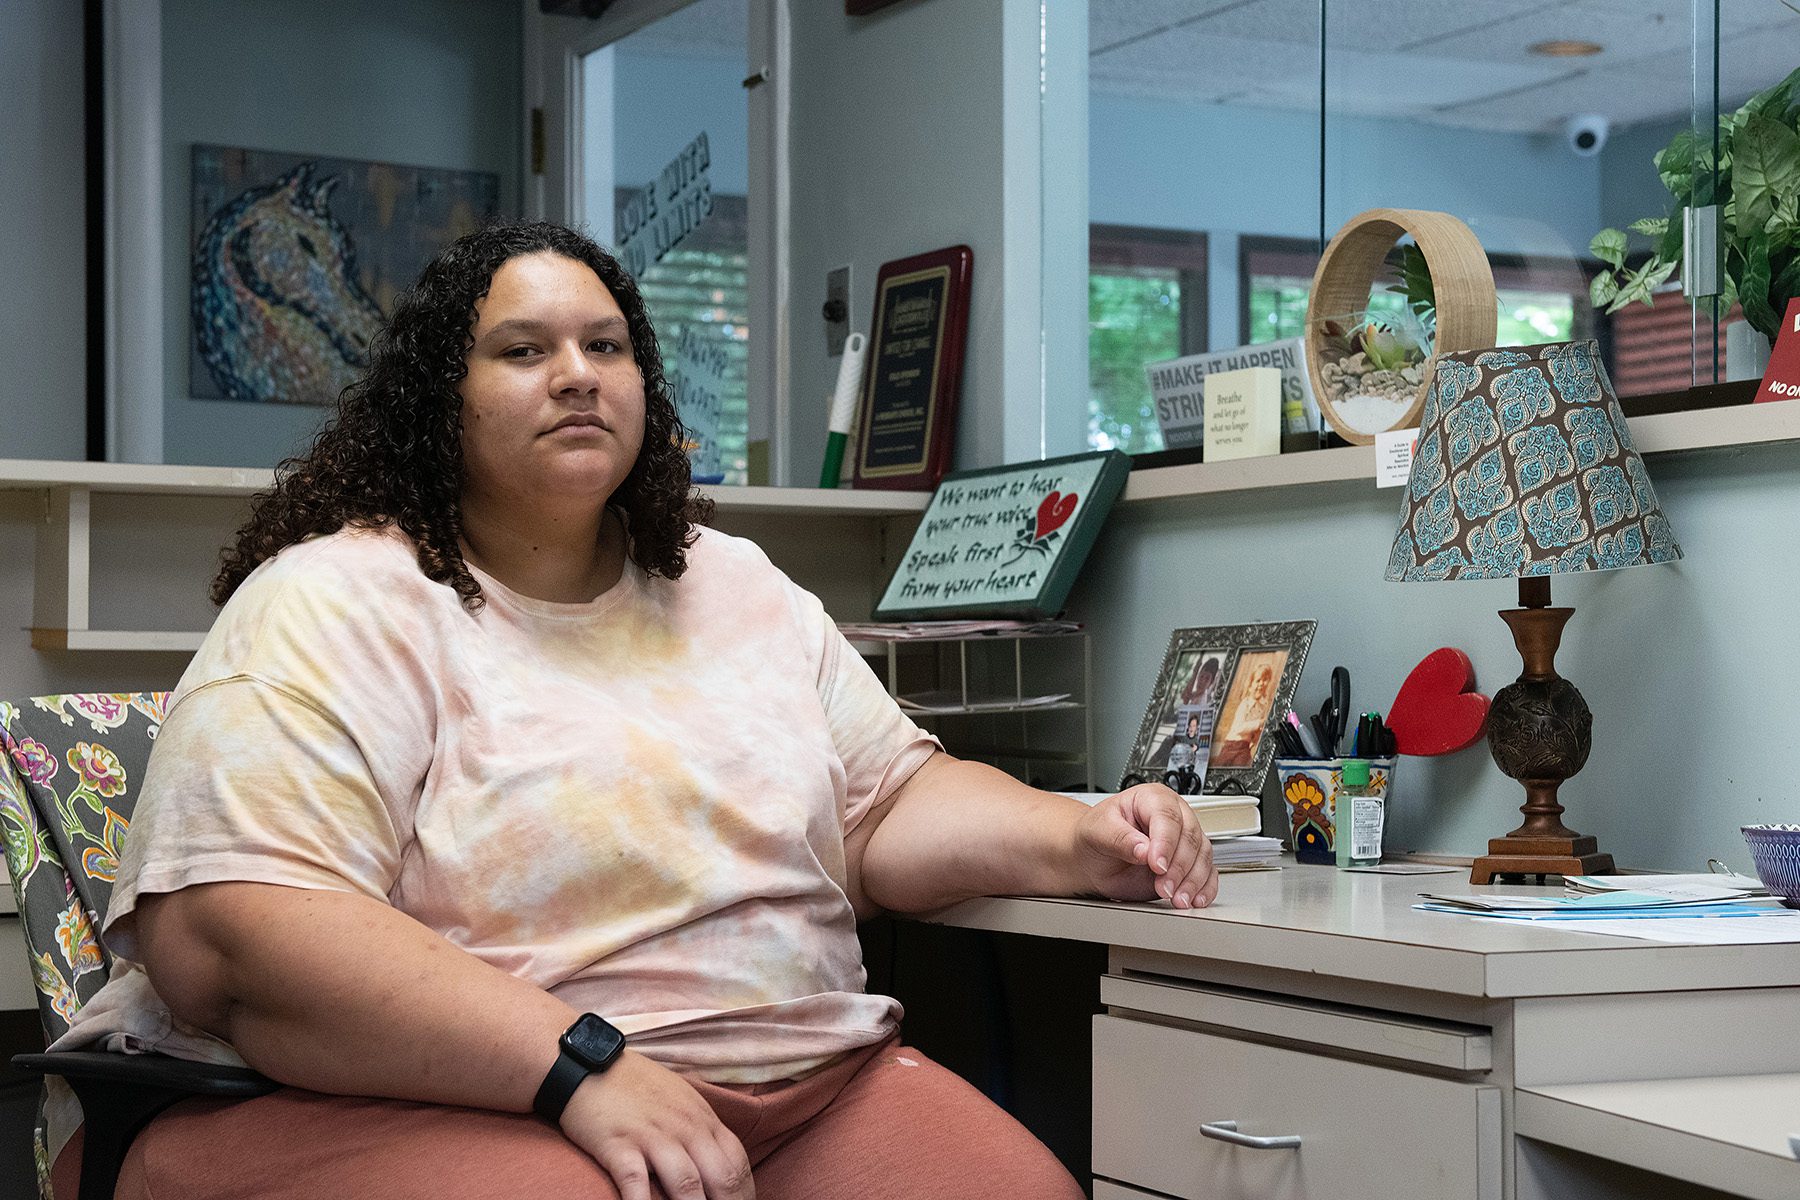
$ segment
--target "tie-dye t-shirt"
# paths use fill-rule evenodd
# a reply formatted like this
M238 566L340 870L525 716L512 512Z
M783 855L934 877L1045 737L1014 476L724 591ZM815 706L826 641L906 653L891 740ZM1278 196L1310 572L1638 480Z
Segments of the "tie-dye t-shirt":
M812 596L786 579L752 543L707 529L689 552L689 570L678 582L647 575L629 562L619 583L590 604L530 600L477 573L487 605L471 616L451 589L421 575L411 543L398 533L356 529L294 545L255 571L225 608L178 688L150 761L107 921L106 940L123 959L133 959L136 898L212 881L245 880L357 892L392 904L479 958L615 1022L652 1059L716 1082L754 1082L791 1077L893 1032L898 1002L868 993L846 885L844 835L928 758L937 744L904 716ZM229 1061L229 1047L174 1022L139 969L127 963L85 1009L63 1045L94 1043Z

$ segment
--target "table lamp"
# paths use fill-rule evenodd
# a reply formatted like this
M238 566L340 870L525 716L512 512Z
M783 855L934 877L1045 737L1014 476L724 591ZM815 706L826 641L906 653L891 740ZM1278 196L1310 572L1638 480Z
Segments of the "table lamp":
M1490 840L1488 854L1475 861L1470 882L1480 884L1505 876L1604 874L1614 867L1593 838L1564 827L1557 789L1583 767L1591 746L1592 713L1576 688L1556 674L1554 656L1573 609L1551 607L1550 575L1566 572L1609 570L1681 558L1600 359L1597 343L1588 341L1450 353L1439 359L1425 403L1401 517L1385 577L1392 582L1518 578L1520 608L1502 611L1524 663L1522 676L1493 696L1487 735L1496 764L1525 787L1524 823L1508 835Z

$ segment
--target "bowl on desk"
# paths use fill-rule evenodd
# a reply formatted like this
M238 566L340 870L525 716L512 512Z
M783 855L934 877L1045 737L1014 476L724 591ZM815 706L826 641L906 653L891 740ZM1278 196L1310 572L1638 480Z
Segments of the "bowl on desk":
M1741 826L1741 831L1749 847L1758 876L1771 895L1778 896L1787 907L1800 909L1800 824L1761 824Z

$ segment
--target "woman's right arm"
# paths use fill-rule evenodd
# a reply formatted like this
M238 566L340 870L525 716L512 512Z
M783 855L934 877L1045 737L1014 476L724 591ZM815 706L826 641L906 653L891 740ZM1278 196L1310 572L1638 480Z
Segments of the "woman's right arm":
M322 1092L529 1112L538 1088L557 1056L557 1038L579 1014L554 996L475 957L386 903L360 894L244 882L220 882L140 896L135 916L139 951L152 983L178 1019L228 1041L249 1064L279 1082ZM672 1200L750 1200L754 1190L744 1149L690 1085L677 1074L628 1049L609 1070L582 1083L562 1116L563 1131L605 1168L625 1200L650 1200L650 1174Z

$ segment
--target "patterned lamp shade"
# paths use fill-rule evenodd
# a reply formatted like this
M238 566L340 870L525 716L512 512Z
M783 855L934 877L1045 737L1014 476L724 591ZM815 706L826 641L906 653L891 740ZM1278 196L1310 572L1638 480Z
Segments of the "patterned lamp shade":
M1682 553L1662 512L1593 340L1447 354L1440 359L1421 414L1421 427L1386 576L1389 581L1502 578L1619 568L1678 559Z

